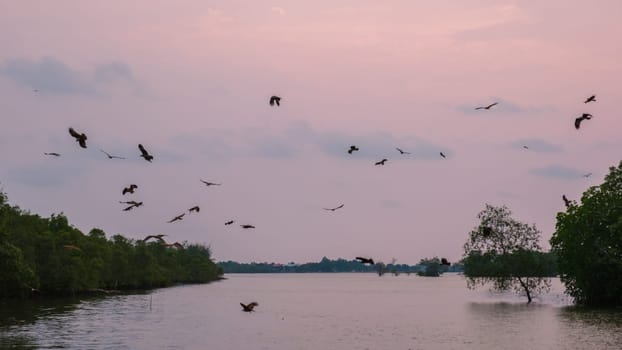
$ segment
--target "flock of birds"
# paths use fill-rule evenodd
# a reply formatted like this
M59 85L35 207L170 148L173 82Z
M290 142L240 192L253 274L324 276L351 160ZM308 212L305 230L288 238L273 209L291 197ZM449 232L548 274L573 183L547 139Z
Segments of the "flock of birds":
M157 235L148 235L141 241L146 242L153 239L162 245L168 247L174 247L178 249L185 249L180 242L168 243L162 238L168 235L159 234ZM86 149L88 137L85 133L81 133L70 127L68 130L70 135L73 137L80 147ZM183 220L186 214L200 213L200 206L194 206L170 219L167 223L172 223ZM579 130L583 122L592 119L593 115L589 113L583 113L573 121L575 129ZM129 211L142 206L143 202L131 200L118 202L127 206L122 211ZM154 158L141 143L137 145L141 156L145 161L152 162ZM258 302L253 302L246 304L240 303L243 312L253 312L254 308L258 306ZM123 188L121 195L134 194L138 187L135 183ZM375 261L370 257L362 257L358 256L354 258L362 264L374 265ZM271 96L269 100L269 105L275 107L279 107L282 98L278 96ZM487 111L498 105L498 101L488 105L476 107L475 110L482 110ZM99 150L106 155L108 159L125 159L127 158L111 154L101 149ZM350 155L361 149L356 145L352 145L345 151ZM203 180L199 180L207 187L214 186L219 186L223 184ZM323 208L324 210L334 212L344 207L344 203L337 206L329 208ZM375 166L383 166L389 161L386 157L374 163ZM395 146L400 155L408 155L412 153ZM563 194L562 198L567 208L573 203ZM445 258L441 258L440 265L450 266L452 264ZM584 101L585 104L596 101L596 96L592 95ZM72 245L65 245L63 248L71 250L80 250L79 247ZM242 229L254 229L256 226L249 224L241 224ZM58 157L62 155L55 152L47 152L43 155ZM490 228L486 228L482 231L484 236L490 235ZM236 221L232 220L227 220L224 225L231 225ZM439 154L441 158L448 158L442 151ZM587 178L593 174L589 173L582 176ZM523 145L523 149L529 149L528 145Z

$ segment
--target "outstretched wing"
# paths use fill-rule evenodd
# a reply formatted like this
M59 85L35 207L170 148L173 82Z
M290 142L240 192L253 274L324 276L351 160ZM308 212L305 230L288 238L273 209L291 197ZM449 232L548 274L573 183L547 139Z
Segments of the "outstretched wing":
M575 119L574 125L576 129L579 129L580 127L580 125L583 119L582 117L579 117Z
M489 109L494 106L498 104L496 101L495 103L493 103L487 106L486 109Z
M149 154L143 146L142 144L139 144L138 147L142 155L146 157L147 156L149 156Z
M80 134L75 131L71 126L68 130L69 130L69 134L73 137L77 139L78 139L82 136Z

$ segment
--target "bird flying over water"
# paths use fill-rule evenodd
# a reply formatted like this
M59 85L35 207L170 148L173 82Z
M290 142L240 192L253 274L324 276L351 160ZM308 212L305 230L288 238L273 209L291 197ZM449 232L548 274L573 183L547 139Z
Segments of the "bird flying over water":
M566 207L567 208L569 208L571 204L571 202L565 195L565 193L562 197L563 200Z
M585 103L594 102L596 101L596 97L597 96L593 95L589 97L583 102Z
M440 156L443 158L446 158L446 155L442 152L440 152Z
M109 159L125 159L124 157L116 156L110 154L102 149L99 150L104 153L108 158Z
M45 155L58 157L62 156L58 153L54 152L47 152L43 154Z
M119 203L125 204L129 204L129 206L122 210L124 211L128 211L132 209L143 205L143 202L129 201L120 201Z
M329 211L333 211L333 212L345 206L343 205L345 204L342 204L338 206L333 208L322 208L325 210Z
M87 138L86 134L77 132L71 127L67 130L69 130L69 134L76 139L76 140L82 148L87 148L86 143Z
M151 162L154 158L153 156L149 154L142 144L139 144L138 147L141 153L141 157L143 157L146 161Z
M247 229L254 229L255 227L254 225L244 224L245 225L240 225L242 228Z
M135 189L137 189L137 185L133 184L132 183L129 187L125 187L122 191L122 195L125 195L127 193L131 193L133 194Z
M188 213L197 212L197 214L200 210L200 207L199 206L195 206L193 207L188 210L190 212Z
M587 113L583 113L582 116L579 117L575 119L574 125L577 130L579 129L582 121L585 120L589 120L593 117L591 114Z
M372 258L356 257L354 258L363 264L368 264L373 265L375 264L373 259Z
M269 99L269 103L272 107L276 103L277 106L280 106L280 103L281 97L277 96L271 96L270 101Z
M146 236L143 240L143 242L145 242L150 239L152 238L156 239L161 243L165 243L163 237L168 235L163 234L159 234L157 235L150 235Z
M173 223L173 222L182 220L185 215L185 213L183 213L175 217L169 221L166 222L168 223Z
M225 221L224 225L230 225L234 223L234 220L230 220L226 222Z
M396 150L399 151L400 154L411 154L410 152L404 151L401 149L396 147Z
M493 103L487 106L483 106L477 107L474 109L477 110L483 109L488 110L494 106L498 104L498 102L494 102L496 103Z
M450 266L451 264L446 258L442 258L441 261L441 265L443 265Z
M376 167L378 165L385 165L385 163L388 159L385 158L383 159L382 160L375 163Z
M252 302L246 305L242 303L239 304L242 306L242 311L246 312L250 312L249 313L254 311L254 307L258 306L258 303L256 302Z
M359 148L356 146L355 145L351 145L348 151L346 151L350 154L351 154L355 151L359 151Z

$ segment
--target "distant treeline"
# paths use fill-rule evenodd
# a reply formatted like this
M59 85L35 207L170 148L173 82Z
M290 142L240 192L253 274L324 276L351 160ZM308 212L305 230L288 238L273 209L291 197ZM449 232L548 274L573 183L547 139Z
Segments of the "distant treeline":
M26 297L33 294L50 295L68 295L86 292L153 288L182 283L203 283L221 278L223 271L212 261L209 247L194 244L184 245L184 249L163 246L158 243L146 243L129 239L119 235L113 235L109 240L101 229L93 229L86 235L79 230L69 225L67 218L62 214L44 218L22 210L18 207L8 205L6 194L0 193L0 298L11 297Z
M420 264L415 265L399 264L386 264L378 263L372 266L368 265L364 265L355 260L346 260L341 258L334 260L323 257L320 262L312 262L301 264L296 264L292 262L287 264L267 263L268 262L258 263L254 262L250 263L242 263L231 261L219 262L218 265L223 269L224 273L317 273L322 272L327 273L350 272L365 272L378 273L379 265L387 273L415 273L426 270L426 265ZM449 272L461 272L463 267L459 264L450 266L447 270Z

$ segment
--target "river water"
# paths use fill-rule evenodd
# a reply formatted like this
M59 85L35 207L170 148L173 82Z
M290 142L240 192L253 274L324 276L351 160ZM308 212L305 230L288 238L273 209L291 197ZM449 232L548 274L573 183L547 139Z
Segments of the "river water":
M368 349L622 349L622 310L587 310L571 306L559 281L554 278L551 292L536 299L528 306L522 298L508 293L494 294L485 289L467 290L464 277L454 274L446 274L439 278L400 275L379 277L371 273L347 274L230 274L225 280L209 284L182 286L155 290L148 293L77 299L13 301L0 303L0 348L48 349L53 348L82 349L230 349L241 350L268 349L272 350L315 349L323 350ZM260 304L253 313L242 313L239 303L255 301Z

